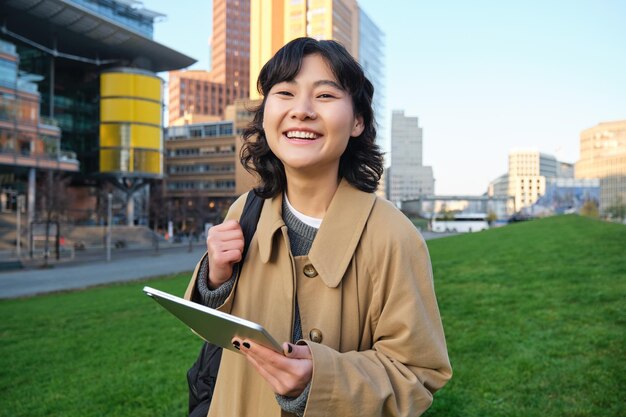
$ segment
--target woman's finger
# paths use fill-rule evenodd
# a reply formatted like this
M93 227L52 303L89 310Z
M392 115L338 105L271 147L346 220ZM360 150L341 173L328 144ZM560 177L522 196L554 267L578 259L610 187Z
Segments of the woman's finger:
M312 359L310 349L307 344L301 345L293 344L285 342L282 346L283 347L283 351L286 357L294 359Z

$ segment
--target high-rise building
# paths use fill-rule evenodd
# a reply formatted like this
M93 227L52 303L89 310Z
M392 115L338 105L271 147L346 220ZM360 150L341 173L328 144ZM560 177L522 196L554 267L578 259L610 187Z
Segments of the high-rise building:
M515 209L518 210L531 205L536 202L539 197L545 194L546 186L546 178L557 178L559 165L554 156L545 154L535 150L514 150L509 153L508 190L508 194L515 197Z
M307 36L319 39L331 39L340 42L357 60L359 56L359 10L356 0L251 0L250 15L250 94L252 99L260 98L256 88L257 77L264 64L284 45L290 41L299 37Z
M200 70L186 71L173 71L169 73L169 82L168 117L170 125L178 125L223 119L225 107L238 99L248 98L250 82L250 0L213 0L213 29L211 43L211 71Z
M423 165L422 151L423 147L422 130L416 117L408 117L404 115L404 111L394 110L392 114L391 127L391 148L392 164L388 179L389 199L396 204L406 200L415 199L421 196L434 194L434 180L432 167Z
M580 157L575 166L575 178L600 178L600 211L605 212L615 206L626 205L626 120L603 122L593 127L583 130L580 135Z
M36 1L0 1L0 14L4 19L1 33L3 65L0 78L4 79L17 68L20 75L13 87L0 91L0 106L5 122L11 120L15 122L12 132L2 131L3 155L14 154L13 160L0 160L0 171L11 173L11 180L1 184L3 188L27 195L27 224L36 221L35 203L43 204L42 198L36 195L36 186L48 172L65 172L72 180L71 192L76 204L66 215L78 221L97 222L102 204L99 193L105 180L123 187L132 183L131 188L143 181L161 177L163 173L162 102L162 81L155 73L189 66L194 63L193 59L152 40L154 19L162 14L141 7L141 3L117 0L42 0Z
M243 96L231 94L237 98L248 98L249 75L250 15L250 0L213 0L213 19L211 73L215 82L223 83L234 92L244 92Z
M256 84L258 74L263 66L283 45L296 38L305 36L338 41L358 60L375 89L373 104L378 131L378 143L384 140L386 121L385 113L384 50L384 34L367 14L358 5L356 0L251 0L250 47L250 98L255 99L260 98Z
M377 142L380 144L385 142L387 131L387 120L385 102L385 93L384 34L361 8L359 12L358 60L368 78L374 86L374 93L373 104L377 126Z

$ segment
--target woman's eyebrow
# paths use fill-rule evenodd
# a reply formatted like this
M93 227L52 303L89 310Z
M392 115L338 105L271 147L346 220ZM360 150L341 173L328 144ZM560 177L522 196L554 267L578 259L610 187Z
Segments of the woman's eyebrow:
M313 83L315 87L324 86L329 86L335 88L339 90L344 91L344 88L341 86L336 82L332 80L319 80Z
M332 80L329 80L323 79L321 80L315 81L313 84L314 87L325 86L329 86L337 89L341 91L345 91L345 89L336 82ZM277 83L278 84L284 83L292 85L296 85L297 83L294 78L294 80L287 80Z

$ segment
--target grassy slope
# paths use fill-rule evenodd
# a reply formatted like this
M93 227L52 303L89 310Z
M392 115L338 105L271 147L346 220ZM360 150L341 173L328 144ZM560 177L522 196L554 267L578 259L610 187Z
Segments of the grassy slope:
M450 384L438 395L429 416L622 416L625 394L624 337L626 286L626 227L579 217L564 216L535 221L480 233L429 242L439 300L455 375Z
M625 392L624 339L626 280L626 227L570 216L547 219L474 234L430 241L437 291L455 375L451 383L437 394L430 416L620 416ZM2 401L0 416L182 416L185 412L187 391L184 373L196 356L201 343L183 326L140 292L144 283L131 283L79 292L0 302L0 389ZM185 288L186 275L151 281L149 285L181 295Z
M163 416L184 415L187 395L184 370L190 366L200 347L199 341L179 322L141 292L142 283L133 283L64 294L44 296L31 299L6 301L0 303L1 322L0 327L0 390L3 398L0 416ZM172 278L149 282L155 287L182 295L187 279L181 275L177 280Z

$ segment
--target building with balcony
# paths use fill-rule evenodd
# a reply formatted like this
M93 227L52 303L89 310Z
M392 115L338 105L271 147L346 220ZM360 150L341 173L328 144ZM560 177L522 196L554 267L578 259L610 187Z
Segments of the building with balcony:
M151 39L154 21L164 15L141 7L141 1L105 0L10 0L0 2L0 13L3 17L0 39L3 43L0 62L2 124L0 168L11 173L11 184L2 183L2 187L27 196L28 224L37 218L36 208L44 202L35 194L36 185L54 169L69 178L73 221L98 222L107 196L102 194L106 184L114 184L127 198L128 206L127 221L133 223L132 192L152 180L163 177L163 158L162 81L155 73L187 67L196 61Z
M165 156L166 176L163 181L163 203L173 224L174 233L181 232L185 233L203 231L203 224L220 222L226 211L238 196L250 190L255 184L255 179L240 165L241 134L243 129L251 120L252 114L248 109L259 103L246 100L238 100L234 104L227 106L224 112L228 120L189 124L178 126L169 126L165 131Z
M0 39L0 182L2 186L2 193L0 211L16 210L16 194L26 192L26 184L18 179L27 177L33 182L36 170L46 170L78 172L79 164L74 153L61 150L61 131L54 120L40 116L41 95L35 82L39 77L18 72L19 58L14 44Z

